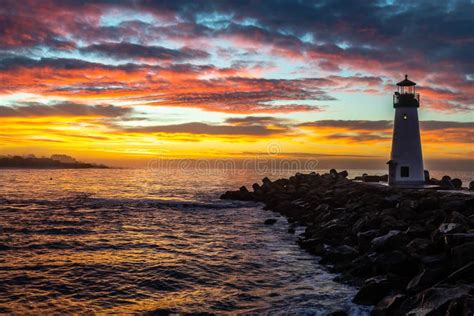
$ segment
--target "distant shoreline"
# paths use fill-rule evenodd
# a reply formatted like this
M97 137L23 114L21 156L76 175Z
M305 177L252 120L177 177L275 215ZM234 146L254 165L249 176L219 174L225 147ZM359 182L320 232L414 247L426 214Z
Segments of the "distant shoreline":
M37 170L61 170L70 169L68 170L77 169L122 169L120 168L110 167L106 166L100 167L101 166L85 167L37 167L33 166L29 167L25 166L26 167L16 167L4 166L0 166L1 171L2 170L32 170L30 169Z
M56 155L60 158L54 159L56 157L49 158L23 157L19 156L7 157L0 158L0 169L68 169L109 169L110 167L104 165L98 164L86 163L78 161L71 157L63 155ZM62 161L60 159L66 159Z

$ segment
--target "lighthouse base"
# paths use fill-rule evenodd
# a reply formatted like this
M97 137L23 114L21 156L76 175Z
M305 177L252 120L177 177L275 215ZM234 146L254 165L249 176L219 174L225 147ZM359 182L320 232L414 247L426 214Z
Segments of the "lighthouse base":
M426 185L424 181L397 181L393 183L389 183L390 186L401 187L421 188L422 188L426 186Z

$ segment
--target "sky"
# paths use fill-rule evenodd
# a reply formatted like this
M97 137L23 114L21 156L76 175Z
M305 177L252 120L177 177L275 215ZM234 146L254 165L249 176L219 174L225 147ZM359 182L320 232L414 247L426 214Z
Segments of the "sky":
M414 81L421 96L420 114L424 160L471 167L474 156L474 1L295 1L239 1L148 1L0 0L0 155L34 154L38 155L68 154L81 160L123 166L143 165L155 158L232 158L245 159L268 153L285 158L313 157L347 162L348 168L358 160L386 162L390 154L395 84L407 75Z

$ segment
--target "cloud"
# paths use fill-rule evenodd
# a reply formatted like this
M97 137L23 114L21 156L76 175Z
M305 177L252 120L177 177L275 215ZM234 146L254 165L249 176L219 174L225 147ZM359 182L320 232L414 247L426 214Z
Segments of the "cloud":
M277 124L286 123L289 121L286 119L269 116L247 116L245 117L238 117L226 118L225 122L232 125L254 125L273 124Z
M334 141L346 141L352 143L383 143L391 140L393 126L391 121L385 120L375 121L353 120L322 120L320 121L308 122L297 125L297 127L313 131L317 137L327 140ZM474 143L474 122L438 121L420 121L420 126L422 138L426 143L452 143L469 144Z
M0 106L0 117L39 117L58 116L62 117L83 116L112 117L119 117L127 115L131 113L133 109L122 107L118 107L110 105L90 105L70 103L62 103L50 105L47 105L39 103L28 103L20 106Z
M197 122L188 123L171 125L161 125L129 128L123 129L124 132L135 133L147 133L152 134L156 133L179 134L213 135L224 136L268 136L286 133L288 130L280 129L273 129L263 126L254 125L250 126L220 125L213 125Z
M377 131L384 131L392 128L392 122L385 120L372 121L364 120L322 120L318 121L303 123L299 125L300 127L315 128L328 128L333 129L338 128L352 130Z
M157 46L149 45L151 46L129 43L124 42L118 43L112 43L108 43L94 44L80 49L81 52L98 54L98 55L120 59L129 59L151 61L179 61L197 59L205 59L211 56L207 52L200 50L188 48L174 49L166 48L161 46Z

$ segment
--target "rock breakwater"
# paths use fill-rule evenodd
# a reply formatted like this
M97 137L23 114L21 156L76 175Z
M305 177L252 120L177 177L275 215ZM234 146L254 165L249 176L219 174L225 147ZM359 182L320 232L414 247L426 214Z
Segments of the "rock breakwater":
M236 191L228 191L220 197L226 199L264 202L265 208L286 216L291 225L288 231L293 234L295 225L305 225L305 231L299 238L299 245L310 253L321 257L320 262L333 271L339 273L338 280L358 285L361 289L353 299L355 303L374 306L372 315L430 314L435 315L472 315L474 311L474 198L472 194L445 192L432 189L397 188L349 180L347 172L331 171L327 174L297 174L287 179L271 180L265 177L260 184L254 184L250 192L245 186Z

